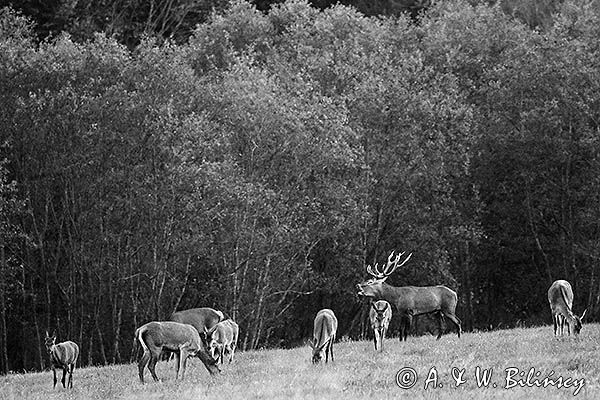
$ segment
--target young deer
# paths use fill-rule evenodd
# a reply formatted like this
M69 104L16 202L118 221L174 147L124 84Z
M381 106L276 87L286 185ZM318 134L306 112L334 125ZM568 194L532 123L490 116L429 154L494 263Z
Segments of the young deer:
M331 356L331 360L334 361L333 350L333 345L336 335L338 324L337 318L331 309L322 309L317 314L314 321L313 341L309 341L309 344L313 350L312 361L314 363L319 363L325 354L325 362L328 362L329 355Z
M51 337L46 330L45 342L45 346L50 356L51 367L53 371L54 381L54 387L56 387L57 381L56 369L59 368L63 370L63 374L61 382L64 388L72 388L73 384L72 379L75 366L79 353L79 348L77 344L71 341L68 341L56 344L56 335L55 331ZM69 376L68 383L66 386L65 379L68 372Z
M217 323L213 328L209 330L205 328L205 333L206 341L208 344L208 348L214 358L222 365L224 361L225 354L229 354L229 363L233 362L233 356L237 343L239 332L239 325L230 319Z
M375 350L383 351L383 342L386 333L389 327L389 324L392 317L392 310L390 304L384 300L380 300L372 303L369 315L371 326L374 332L374 340Z

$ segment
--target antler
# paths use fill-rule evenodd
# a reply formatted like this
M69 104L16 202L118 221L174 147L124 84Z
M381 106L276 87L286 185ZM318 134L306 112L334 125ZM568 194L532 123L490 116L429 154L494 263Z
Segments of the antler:
M374 277L379 279L384 278L392 274L397 268L402 266L409 260L412 255L412 253L409 254L399 266L398 263L400 259L406 252L400 252L392 262L392 258L394 255L394 251L392 251L389 257L386 265L383 271L380 271L378 263L377 262L373 268L370 264L367 267L367 272Z
M367 272L374 277L379 279L385 277L385 276L379 269L378 263L376 263L374 267L374 268L370 265L367 266Z
M388 276L392 274L397 268L402 266L409 260L412 255L412 253L409 254L399 266L398 263L399 262L401 257L406 253L402 252L398 254L394 260L393 262L391 258L395 255L393 250L388 258L387 264L383 272L383 276Z

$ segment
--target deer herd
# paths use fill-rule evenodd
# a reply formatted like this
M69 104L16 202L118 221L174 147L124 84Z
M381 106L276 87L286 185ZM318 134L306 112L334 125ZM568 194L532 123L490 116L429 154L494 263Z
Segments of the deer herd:
M211 375L221 372L219 365L224 363L225 358L232 363L239 333L239 325L220 311L205 307L173 312L169 321L151 321L136 329L134 340L144 351L138 362L139 380L144 383L144 368L148 368L154 380L158 382L155 367L161 357L176 359L176 379L183 379L188 357L198 357ZM368 265L366 269L371 278L356 285L359 297L370 302L369 318L374 337L375 351L382 351L384 339L392 318L392 307L397 314L400 322L400 340L406 340L414 316L432 314L437 316L439 329L437 339L441 337L444 318L448 318L454 325L459 339L461 334L461 320L454 314L458 301L456 292L442 285L420 287L414 286L394 287L384 282L398 268L409 261L411 253L400 262L404 252L395 255L393 251L381 271L378 264ZM579 317L572 312L573 292L571 285L566 280L557 280L549 288L548 297L553 319L555 336L562 336L566 326L567 334L579 334L586 311ZM333 347L337 335L338 321L332 309L322 309L315 316L313 327L313 338L307 342L312 349L312 362L318 364L322 359L334 361ZM57 382L56 369L63 369L62 386L73 388L73 371L79 355L79 346L70 340L56 345L56 334L49 336L47 331L45 342L54 376L54 388ZM68 383L64 382L68 373Z

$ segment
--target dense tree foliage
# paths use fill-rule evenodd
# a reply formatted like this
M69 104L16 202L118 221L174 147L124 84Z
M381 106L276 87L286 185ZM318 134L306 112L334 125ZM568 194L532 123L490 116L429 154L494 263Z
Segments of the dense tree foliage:
M365 265L384 261L391 249L413 252L412 260L388 279L394 285L446 284L459 293L459 314L468 330L550 322L546 291L553 279L569 279L575 288L575 312L587 307L594 320L600 311L600 273L596 266L600 253L600 89L599 4L596 0L552 2L553 18L535 20L486 2L459 0L434 3L423 15L389 12L389 17L375 17L376 12L339 5L318 9L303 0L258 4L237 0L229 4L174 1L159 19L158 10L132 9L135 2L103 2L84 23L67 18L60 28L69 31L39 43L39 29L20 13L7 8L0 11L0 347L2 372L45 367L42 336L47 328L81 344L83 365L129 361L134 354L131 344L134 329L149 320L166 319L174 310L208 305L225 311L241 325L240 346L245 349L300 344L309 333L315 312L322 307L333 307L340 321L340 336L358 337L364 334L364 309L356 297L354 285L365 278ZM73 9L90 9L88 2L68 2ZM191 24L205 19L209 8L219 11L195 27ZM121 17L102 14L110 8Z

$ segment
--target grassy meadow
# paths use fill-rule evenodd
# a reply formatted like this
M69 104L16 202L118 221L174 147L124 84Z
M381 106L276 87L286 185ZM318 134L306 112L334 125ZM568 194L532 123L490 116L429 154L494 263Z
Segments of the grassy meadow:
M97 399L101 400L118 399L247 399L251 398L270 399L396 399L400 398L421 399L596 399L600 398L600 324L585 324L580 337L554 338L550 326L488 332L466 333L459 339L453 334L444 335L438 342L433 336L410 337L408 342L402 343L395 338L386 340L384 351L376 355L371 341L344 341L336 343L334 349L335 363L311 365L309 346L288 350L267 350L238 353L233 364L224 366L222 374L212 378L197 358L189 360L185 380L174 381L174 362L158 362L157 373L163 382L152 382L149 371L145 370L146 384L139 383L136 364L76 369L74 375L74 388L70 390L63 389L60 383L52 389L52 372L16 374L0 377L0 399ZM412 388L402 390L395 381L398 371L406 367L414 368L418 380ZM494 371L487 386L478 387L475 375L477 368ZM528 387L536 382L541 385L550 373L555 382L560 376L567 387ZM462 369L464 384L455 385ZM507 388L507 368L512 368L509 383L511 387ZM533 374L527 383L527 373ZM425 390L425 383L429 378L429 386ZM516 382L520 378L524 388ZM579 384L579 392L573 396Z

